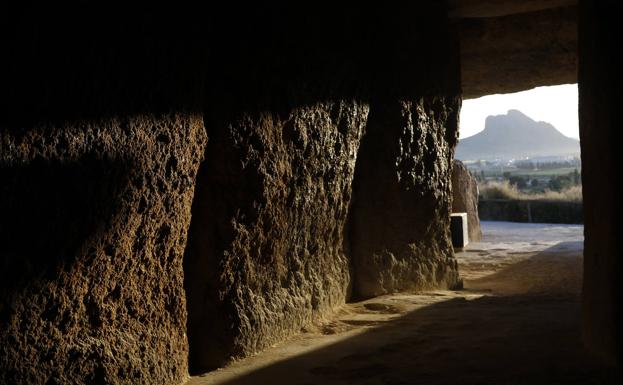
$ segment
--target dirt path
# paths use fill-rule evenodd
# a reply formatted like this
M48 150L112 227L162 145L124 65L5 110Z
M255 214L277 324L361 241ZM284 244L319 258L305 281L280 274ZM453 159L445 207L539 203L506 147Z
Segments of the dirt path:
M297 385L332 384L614 384L618 382L615 374L593 362L583 350L580 339L580 295L582 267L582 226L527 226L492 223L483 223L485 238L457 254L467 289L460 291L438 291L416 294L400 293L346 305L337 311L334 317L287 341L257 355L190 380L189 385L212 384L293 384Z

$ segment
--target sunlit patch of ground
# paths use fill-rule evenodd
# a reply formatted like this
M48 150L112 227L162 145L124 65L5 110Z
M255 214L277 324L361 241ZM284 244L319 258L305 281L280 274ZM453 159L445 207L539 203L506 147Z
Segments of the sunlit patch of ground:
M456 253L466 290L487 290L497 294L521 294L562 295L576 297L580 295L582 278L583 225L534 224L501 222L482 222L483 238L481 242L470 243L466 248Z
M226 367L191 379L189 385L217 384L467 384L617 384L620 379L613 371L594 362L583 349L580 338L580 296L582 265L582 227L485 222L483 226L484 237L482 242L471 244L457 255L466 290L456 291L433 291L422 293L398 293L346 305L336 311L334 316L304 330L298 335L257 355L231 364Z

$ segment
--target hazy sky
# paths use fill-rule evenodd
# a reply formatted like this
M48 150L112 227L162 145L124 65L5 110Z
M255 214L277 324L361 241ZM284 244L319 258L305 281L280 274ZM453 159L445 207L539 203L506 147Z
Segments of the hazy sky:
M577 83L559 86L541 87L526 91L509 94L497 94L463 101L460 119L460 138L471 136L483 130L485 124L485 120L488 115L495 115L506 114L509 109L517 109L536 121L544 121L550 123L566 136L579 139L578 112L578 104Z

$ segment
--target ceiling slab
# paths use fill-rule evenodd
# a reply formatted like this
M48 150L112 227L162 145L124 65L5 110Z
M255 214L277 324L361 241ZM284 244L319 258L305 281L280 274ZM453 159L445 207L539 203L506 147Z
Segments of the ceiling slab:
M555 8L577 5L578 0L448 0L448 13L450 18L472 18L495 17L506 16L515 14L539 11Z
M464 98L471 98L498 93L516 92L540 86L553 85L577 82L577 7L573 6L492 18L463 19L457 22L460 44L462 85Z

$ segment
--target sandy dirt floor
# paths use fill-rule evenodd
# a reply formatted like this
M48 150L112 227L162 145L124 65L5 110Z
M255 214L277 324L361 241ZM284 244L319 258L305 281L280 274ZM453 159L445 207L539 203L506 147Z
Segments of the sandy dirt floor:
M337 310L334 316L257 355L231 364L224 368L191 378L187 385L224 384L292 384L297 385L332 384L622 384L620 375L594 361L582 348L580 332L580 303L583 226L559 225L517 224L498 222L483 222L483 242L473 243L457 254L466 289L459 291L434 291L415 294L400 293L349 304Z

